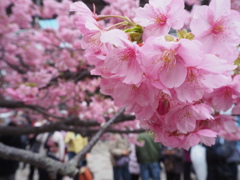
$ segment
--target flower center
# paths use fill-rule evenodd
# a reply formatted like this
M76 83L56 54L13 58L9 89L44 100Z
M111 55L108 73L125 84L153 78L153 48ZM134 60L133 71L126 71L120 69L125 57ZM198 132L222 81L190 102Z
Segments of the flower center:
M189 82L193 82L197 79L199 75L196 69L194 68L188 68L188 80Z
M85 36L88 42L91 47L97 47L97 48L101 47L103 43L100 41L101 33L102 32L96 32L98 33L95 32L90 34L86 36Z
M154 17L155 23L162 25L166 23L167 18L163 15L162 14L158 14L158 15Z
M135 53L132 49L128 48L129 49L125 49L118 54L120 56L119 59L121 61L127 61L131 60L135 58Z
M193 115L188 111L187 111L181 115L181 119L182 118L190 119L193 118Z
M176 59L177 61L175 54L176 56L176 52L171 50L165 50L162 54L160 58L160 59L163 63L163 68L167 68L168 70L171 69L171 68L176 66Z
M226 98L230 98L228 97L232 96L232 90L228 87L225 88L224 97Z
M212 33L216 35L220 33L224 32L224 26L221 24L224 24L220 21L218 21L213 25L212 32Z

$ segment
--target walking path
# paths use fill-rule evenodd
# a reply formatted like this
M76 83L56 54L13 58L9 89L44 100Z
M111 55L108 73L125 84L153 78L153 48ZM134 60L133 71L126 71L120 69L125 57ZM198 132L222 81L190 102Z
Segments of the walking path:
M99 141L93 148L90 153L90 154L87 158L87 160L88 166L93 173L94 175L94 180L112 180L113 175L111 162L110 159L110 155L108 149L108 142Z

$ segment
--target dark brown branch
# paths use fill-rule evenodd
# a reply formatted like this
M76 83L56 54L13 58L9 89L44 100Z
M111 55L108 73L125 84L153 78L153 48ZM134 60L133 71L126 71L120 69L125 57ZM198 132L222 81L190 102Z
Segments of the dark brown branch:
M88 77L92 76L89 70L87 69L85 69L80 72L82 73L77 74L74 79L75 84L76 83L81 80L87 77Z
M144 129L140 129L128 130L112 129L110 128L105 131L106 132L112 133L127 134L136 134L141 133L147 131ZM66 130L70 129L68 130L71 131L81 134L83 136L91 136L91 135L96 133L96 131L97 133L99 129L95 129L93 130L89 129L81 131L83 130L81 129L75 129L71 130L71 128L66 128L64 129Z
M16 56L19 60L19 61L23 68L26 68L24 69L29 70L30 69L29 65L25 64L25 62L23 60L22 56L19 54L16 55Z
M37 111L38 112L49 117L52 117L56 119L63 119L62 117L56 116L52 114L47 113L45 109L45 108L35 105L30 105L23 103L25 102L17 101L13 101L2 99L1 99L0 103L0 107L5 108L15 109L20 108L26 108Z
M3 46L1 45L0 44L0 49L1 53L0 60L3 60L5 56L5 50ZM1 34L0 36L1 38Z
M39 89L45 89L51 86L52 85L57 83L58 79L72 80L76 83L81 80L82 80L87 77L98 77L96 76L91 75L90 71L88 70L90 69L84 69L82 70L77 72L73 72L67 71L64 72L60 75L59 76L52 79L50 81L47 85Z
M145 129L141 129L131 130L123 130L113 129L109 129L107 130L106 131L106 132L115 133L125 134L134 133L141 133L147 131Z
M52 117L59 120L59 121L52 123L39 127L0 127L0 134L11 135L13 131L16 135L29 134L37 134L47 132L52 132L58 130L70 130L74 128L70 127L71 126L75 127L76 131L80 131L82 135L86 136L86 134L91 134L96 132L98 130L86 130L87 127L100 127L98 126L102 125L95 121L91 120L87 120L83 121L81 120L77 117L70 117L66 118L53 115L46 112L45 109L39 106L33 105L28 105L23 102L17 101L12 101L6 100L3 98L1 98L0 103L0 107L9 108L28 108L39 112L40 113L49 117ZM126 121L130 121L135 119L135 115L122 115L113 123L120 123ZM109 121L107 118L107 122ZM79 128L76 127L81 127Z
M6 159L20 161L27 163L29 163L38 167L41 168L48 170L50 173L54 174L59 173L63 175L67 175L71 177L75 176L75 175L78 171L77 167L72 165L68 163L62 163L49 158L39 154L24 150L8 146L1 143L0 144L0 157Z
M60 130L70 131L71 130L75 132L79 132L81 135L86 136L86 135L95 133L99 130L98 129L94 130L88 129L85 128L94 127L98 127L102 125L95 121L82 121L78 118L77 117L75 118L71 118L63 119L57 122L54 122L43 126L37 127L13 127L9 126L3 127L0 126L0 134L5 135L11 135L13 131L15 135L30 134L38 134L46 132L51 132L55 131ZM118 118L114 123L118 123L120 122L132 120L133 116L134 118L136 116L128 115L124 115L124 114L119 117ZM109 132L113 132L116 130L109 130ZM122 131L123 134L126 131ZM108 123L109 119L106 123Z
M96 122L90 121L80 121L78 118L78 122L76 119L73 118L68 120L63 120L38 127L13 127L9 126L3 127L0 126L0 134L5 135L10 135L14 132L15 135L30 134L38 134L46 132L51 132L59 130L68 130L71 128L65 128L72 125L74 125L76 129L76 126L89 127L100 125Z
M10 67L16 71L20 74L25 74L28 72L22 69L20 69L18 65L15 65L10 63L5 60L4 62Z
M125 114L119 118L116 122L117 123L119 123L127 121L135 120L136 119L135 115L125 115Z

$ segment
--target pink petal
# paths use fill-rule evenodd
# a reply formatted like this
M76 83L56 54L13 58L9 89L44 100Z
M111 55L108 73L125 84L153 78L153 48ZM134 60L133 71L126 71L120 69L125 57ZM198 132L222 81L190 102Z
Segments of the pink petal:
M177 61L175 68L172 68L168 70L163 70L160 75L160 79L165 86L169 88L178 87L185 81L187 73L187 70L183 64Z
M200 130L196 133L202 136L213 137L217 137L217 133L211 130L207 129L204 129Z

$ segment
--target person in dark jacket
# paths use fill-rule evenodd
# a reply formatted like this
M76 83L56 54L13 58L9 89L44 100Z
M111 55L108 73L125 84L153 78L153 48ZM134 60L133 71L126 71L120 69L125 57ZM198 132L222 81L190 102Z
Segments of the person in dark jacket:
M143 143L143 146L136 146L136 153L137 159L140 165L140 175L142 180L149 180L149 179L151 176L153 180L160 180L160 166L159 162L161 149L161 144L159 143L154 142L154 140L152 136L148 133L142 133L138 135L138 141Z
M237 141L233 141L225 140L225 142L226 146L230 149L231 153L230 154L227 158L226 161L231 170L233 175L233 179L236 180L238 180L238 165L240 162L240 153L238 149L237 148Z
M184 151L183 149L179 149L168 147L164 147L162 154L163 156L163 160L166 172L167 180L180 180L181 178L181 174L183 173L184 163Z
M235 180L235 178L233 172L231 168L232 168L227 162L228 157L233 153L232 149L231 149L226 141L222 138L218 138L217 137L216 142L213 146L207 146L206 149L207 169L207 180Z
M0 158L0 180L15 180L15 175L19 165L19 162L17 161ZM21 148L22 147L21 136L7 135L0 135L0 142L4 144L5 145L14 147L19 148ZM11 123L10 122L9 126L15 126L15 124Z
M185 150L184 148L184 170L183 174L184 176L184 180L191 180L191 176L192 164L190 154L190 148L189 150Z

